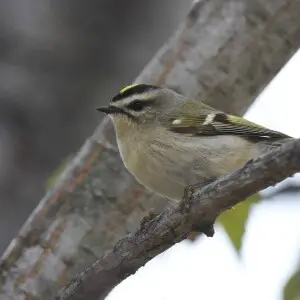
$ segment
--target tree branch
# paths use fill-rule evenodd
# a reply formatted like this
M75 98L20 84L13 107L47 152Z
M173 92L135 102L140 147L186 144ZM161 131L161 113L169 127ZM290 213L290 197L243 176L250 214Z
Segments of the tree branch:
M2 257L0 264L0 298L16 300L25 299L52 299L59 289L87 265L93 262L109 249L124 235L137 229L140 221L150 208L160 210L166 205L162 199L148 192L133 179L124 168L114 142L114 132L111 124L106 118L84 145L52 190L47 193ZM174 35L145 68L136 81L170 87L193 98L200 93L201 99L212 106L239 115L243 114L258 93L274 76L299 47L300 35L300 0L261 1L251 0L202 0L195 3L190 13Z
M107 293L119 282L135 272L152 258L164 251L174 244L184 239L188 233L194 230L203 228L208 222L212 222L224 211L232 207L257 192L286 178L300 171L300 139L287 143L275 150L250 161L243 167L235 172L215 181L193 195L190 213L183 215L180 211L180 203L176 204L147 223L134 233L122 239L108 252L99 260L73 280L56 300L63 300L104 299Z

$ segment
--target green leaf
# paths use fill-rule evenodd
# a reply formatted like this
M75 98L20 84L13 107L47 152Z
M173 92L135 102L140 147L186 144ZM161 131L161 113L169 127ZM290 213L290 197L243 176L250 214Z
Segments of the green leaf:
M255 194L247 200L242 202L230 210L225 212L218 218L218 222L222 224L228 235L231 241L238 253L240 251L245 230L245 225L248 219L251 208L253 204L258 202L261 200L261 196L259 194Z
M285 286L284 291L284 299L287 300L299 300L300 298L300 268L293 273L288 281Z

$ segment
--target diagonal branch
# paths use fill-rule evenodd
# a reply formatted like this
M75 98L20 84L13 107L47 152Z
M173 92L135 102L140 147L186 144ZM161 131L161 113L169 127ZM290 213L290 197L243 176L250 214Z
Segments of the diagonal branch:
M141 219L149 209L161 209L166 205L162 199L148 192L133 179L124 168L114 142L114 132L110 123L106 118L83 146L57 182L54 188L47 193L6 251L0 261L0 299L50 299L77 273L100 257L124 235L137 229ZM208 104L234 114L241 115L245 112L255 97L269 82L299 47L300 35L300 0L259 1L255 0L200 0L194 2L192 9L177 31L167 42L140 74L135 81L171 87L190 97L194 97L200 93L201 99Z
M140 229L117 242L113 248L84 272L77 276L56 299L65 300L102 299L119 282L135 272L152 258L164 251L177 242L183 240L190 231L203 228L209 222L213 221L224 211L243 201L255 193L288 177L300 171L300 138L286 143L279 148L248 162L245 166L230 174L215 181L193 195L190 212L184 215L180 213L180 202L143 225Z

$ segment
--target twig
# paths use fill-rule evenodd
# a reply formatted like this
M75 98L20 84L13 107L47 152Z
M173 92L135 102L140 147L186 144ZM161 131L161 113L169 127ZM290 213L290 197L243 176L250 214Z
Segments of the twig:
M190 212L184 215L180 213L180 202L146 223L137 231L120 240L111 251L107 252L103 257L74 279L56 299L63 300L103 299L108 292L119 282L135 272L152 258L185 238L190 231L201 228L212 221L224 211L243 201L255 193L288 177L300 171L300 138L286 143L277 149L250 161L242 168L226 176L215 181L193 195Z

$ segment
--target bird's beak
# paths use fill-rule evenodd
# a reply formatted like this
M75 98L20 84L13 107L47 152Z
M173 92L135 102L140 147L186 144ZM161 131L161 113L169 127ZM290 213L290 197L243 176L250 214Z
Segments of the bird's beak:
M97 108L97 110L103 112L107 114L118 113L124 112L119 108L114 106L104 106L102 107Z

